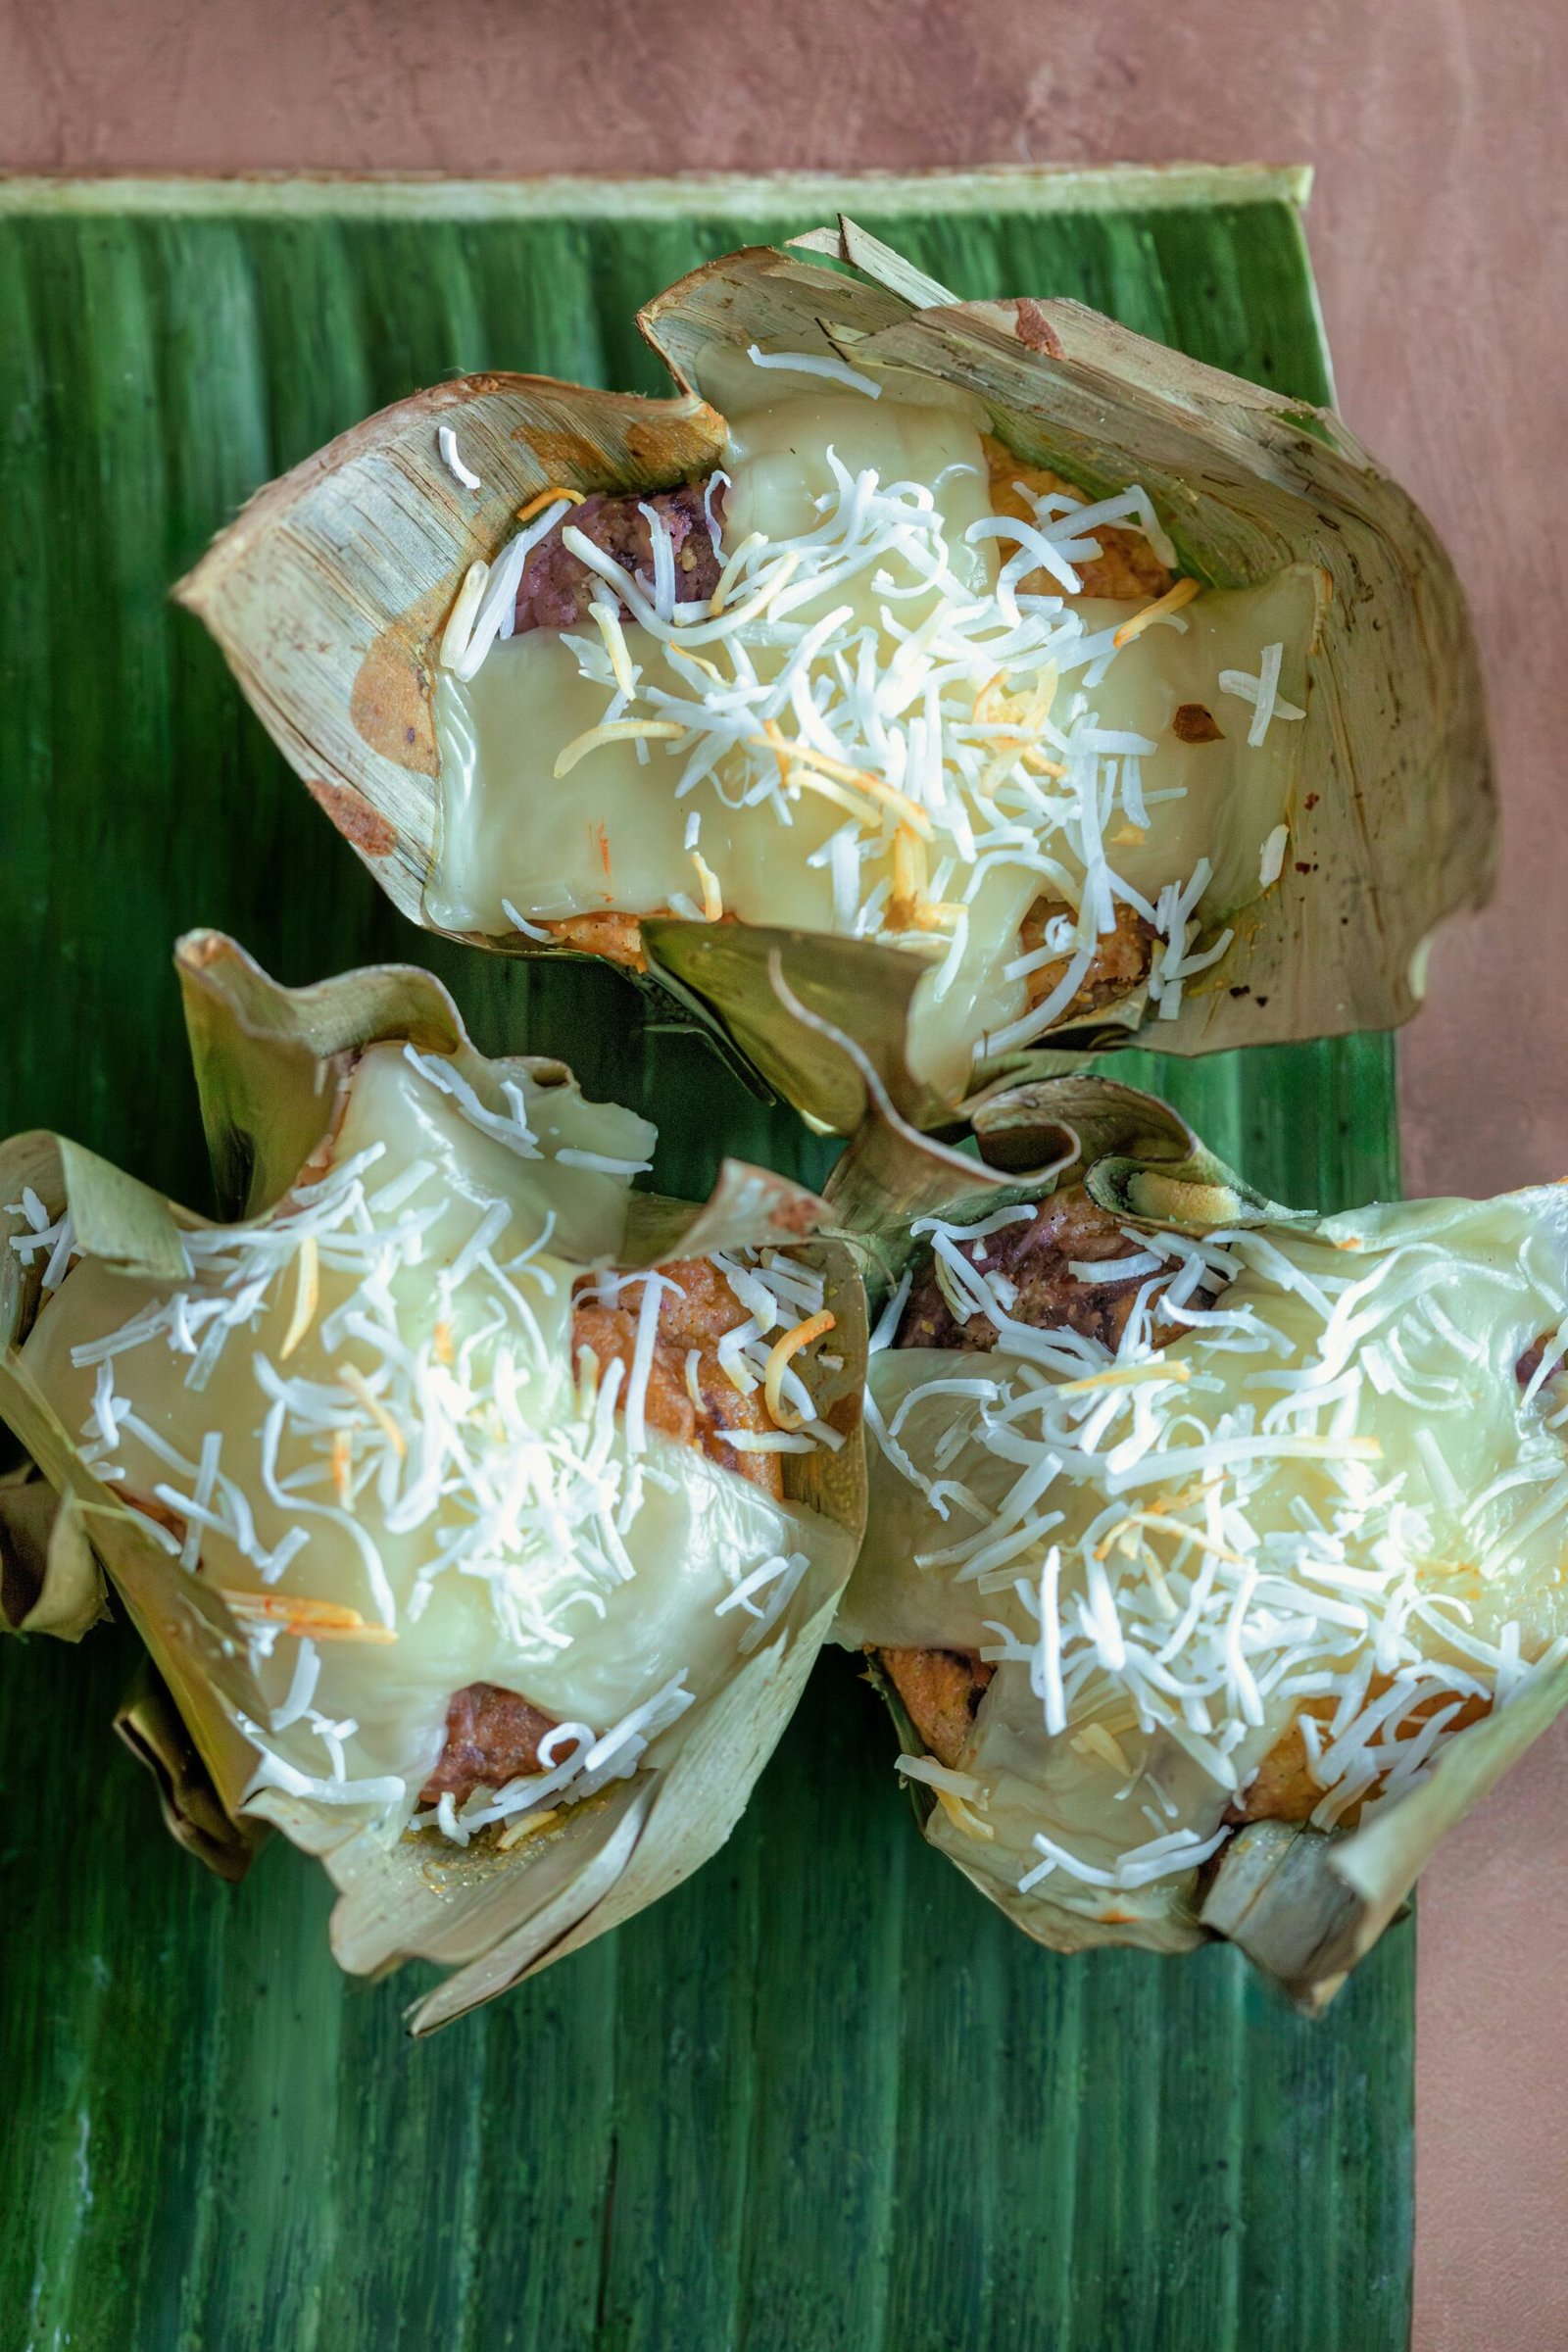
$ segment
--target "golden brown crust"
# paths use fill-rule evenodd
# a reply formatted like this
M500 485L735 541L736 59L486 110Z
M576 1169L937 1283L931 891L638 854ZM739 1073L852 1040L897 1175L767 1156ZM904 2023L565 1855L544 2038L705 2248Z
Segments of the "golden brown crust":
M665 1263L658 1272L677 1285L677 1295L663 1294L644 1407L647 1423L683 1443L695 1445L716 1462L782 1499L782 1463L778 1453L740 1451L725 1442L726 1430L764 1434L772 1429L760 1389L743 1395L724 1373L717 1355L717 1341L747 1320L747 1312L719 1271L705 1259ZM606 1305L584 1298L573 1303L572 1354L591 1347L603 1373L612 1361L621 1361L629 1378L636 1338L640 1292L632 1292L632 1305ZM703 1401L700 1412L685 1383L687 1358L694 1348L699 1355L692 1380Z
M1238 1824L1261 1820L1306 1822L1328 1791L1312 1775L1298 1715L1267 1753L1255 1776L1239 1794L1226 1814L1227 1821ZM1439 1690L1421 1701L1398 1726L1397 1739L1413 1738L1431 1715L1451 1705L1458 1693ZM1468 1694L1447 1729L1455 1732L1483 1719L1490 1711L1490 1701ZM1335 1712L1336 1700L1327 1696L1306 1701L1299 1712L1326 1725ZM1354 1828L1365 1803L1378 1792L1377 1783L1340 1817L1341 1827ZM1386 1677L1376 1676L1368 1687L1369 1703L1390 1687Z
M978 1706L995 1669L969 1652L912 1647L885 1647L873 1653L896 1688L911 1723L926 1749L950 1769L957 1764L967 1743Z
M1160 562L1143 534L1116 526L1098 525L1093 533L1102 552L1100 558L1074 564L1084 598L1145 601L1165 594L1176 576ZM1036 496L1053 491L1090 504L1087 494L1049 470L1023 462L992 435L981 435L990 476L990 496L994 514L1033 523L1035 513L1013 485L1020 483ZM1024 594L1061 594L1060 585L1042 570L1027 575L1019 585Z
M647 968L641 935L641 917L618 910L605 910L541 922L537 927L547 931L562 945L601 956L640 972Z
M1013 1286L1012 1317L1035 1328L1066 1327L1115 1349L1147 1275L1092 1284L1073 1275L1071 1265L1128 1257L1133 1248L1116 1218L1098 1204L1081 1185L1063 1188L1040 1203L1032 1220L1001 1226L980 1244L959 1242L959 1252L982 1272L997 1272ZM999 1340L996 1324L978 1311L962 1322L953 1315L930 1259L912 1283L894 1346L975 1351L993 1348ZM1173 1335L1174 1326L1161 1333L1156 1325L1156 1342Z
M1082 983L1059 1016L1065 1022L1125 999L1145 982L1151 969L1157 934L1133 907L1118 902L1114 930L1101 935ZM1027 956L1043 946L1048 922L1072 911L1063 902L1041 898L1030 907L1020 926L1020 951ZM1030 1005L1044 1004L1061 982L1070 958L1064 956L1027 974L1026 985Z

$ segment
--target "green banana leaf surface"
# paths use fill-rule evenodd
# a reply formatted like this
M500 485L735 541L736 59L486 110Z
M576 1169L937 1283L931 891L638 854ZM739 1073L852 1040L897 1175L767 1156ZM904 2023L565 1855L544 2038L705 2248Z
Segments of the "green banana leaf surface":
M740 2352L1395 2351L1408 2337L1413 1927L1396 1926L1322 2023L1302 2021L1221 1946L1177 1962L1122 1950L1064 1960L1030 1945L912 1835L876 1701L842 1652L826 1656L733 1841L686 1886L557 1971L420 2046L403 2029L419 1971L371 1986L341 1978L327 1954L325 1880L276 1839L238 1888L203 1870L163 1829L155 1790L111 1729L138 1660L122 1622L69 1644L34 1636L0 1644L0 2044L6 2194L0 2231L0 2345L92 2352ZM963 296L1070 294L1206 360L1314 401L1332 394L1292 175L1205 172L628 186L0 183L0 717L7 1050L0 1061L0 1132L58 1127L178 1199L211 1199L169 951L193 923L222 926L288 983L385 958L429 961L453 989L482 1051L566 1054L589 1092L628 1102L660 1122L659 1190L702 1198L725 1150L821 1185L836 1147L749 1094L708 1049L611 971L485 958L404 927L273 754L201 629L165 593L251 490L375 408L446 374L494 366L656 392L662 371L631 323L639 302L707 257L813 226L836 202ZM1392 1041L1355 1039L1181 1063L1127 1053L1114 1074L1168 1096L1254 1185L1284 1201L1335 1209L1397 1188Z

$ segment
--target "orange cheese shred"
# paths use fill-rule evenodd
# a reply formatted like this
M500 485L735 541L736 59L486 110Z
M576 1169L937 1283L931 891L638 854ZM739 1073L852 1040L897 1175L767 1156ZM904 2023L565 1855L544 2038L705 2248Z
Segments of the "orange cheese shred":
M801 1418L786 1410L782 1398L782 1383L786 1369L794 1355L835 1327L835 1317L830 1311L824 1310L800 1323L781 1336L770 1350L764 1374L763 1391L766 1409L775 1426L789 1434L804 1426Z

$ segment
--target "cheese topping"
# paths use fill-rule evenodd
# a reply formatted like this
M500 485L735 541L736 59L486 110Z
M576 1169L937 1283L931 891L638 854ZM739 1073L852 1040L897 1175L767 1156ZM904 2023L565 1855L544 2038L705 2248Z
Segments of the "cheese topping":
M328 1170L251 1224L188 1233L189 1280L158 1283L72 1253L71 1232L30 1196L17 1250L51 1286L24 1351L29 1369L98 1476L145 1511L147 1534L220 1593L250 1653L266 1718L241 1724L263 1755L255 1782L407 1823L443 1743L449 1698L477 1682L514 1690L557 1722L541 1773L426 1817L450 1838L623 1775L777 1623L805 1575L843 1549L841 1530L747 1482L650 1423L645 1411L663 1275L601 1273L597 1285L637 1313L631 1367L571 1360L573 1290L585 1266L607 1266L622 1244L631 1174L647 1166L655 1132L642 1118L502 1066L472 1082L449 1059L389 1044L368 1047L356 1066ZM792 1258L716 1259L747 1312L731 1355L753 1386L768 1375L764 1323L821 1319L822 1279ZM841 1444L793 1367L785 1382L792 1451Z
M1332 1219L1316 1235L1126 1230L1128 1260L1083 1268L1084 1277L1149 1271L1114 1357L1094 1338L1019 1325L956 1245L970 1234L926 1222L954 1313L990 1319L998 1344L983 1355L886 1348L873 1360L871 1534L840 1621L846 1642L967 1650L995 1666L961 1769L985 1788L996 1851L983 1865L1018 1888L1099 1916L1110 1889L1128 1917L1152 1918L1182 1902L1194 1869L1225 1841L1227 1813L1288 1728L1298 1727L1321 1828L1387 1802L1423 1779L1445 1740L1568 1653L1568 1383L1556 1385L1568 1346L1568 1200L1549 1187L1489 1202L1429 1202Z
M979 433L959 408L868 400L838 362L813 367L831 385L777 397L795 355L770 355L764 391L730 421L719 586L710 598L682 602L667 530L647 504L655 579L636 577L568 521L562 544L606 584L589 633L448 627L436 696L444 817L428 911L445 928L508 929L504 900L534 925L606 908L799 926L892 942L932 967L916 1001L914 1058L923 1075L961 1088L974 1055L1030 1044L1062 1018L1120 905L1136 909L1159 936L1153 998L1165 1017L1231 941L1225 915L1258 896L1263 846L1286 816L1299 739L1280 684L1303 692L1315 590L1304 566L1256 589L1222 593L1186 579L1152 602L1074 601L1100 526L1143 530L1165 561L1175 554L1141 488L1088 504L1055 490L1020 494L1031 519L993 513ZM1034 1005L1014 962L1019 922L1042 895L1068 908L1068 977ZM1176 711L1240 677L1256 706L1247 738L1191 742L1172 727ZM544 513L496 559L493 580L513 593ZM685 816L703 813L701 896L693 896Z

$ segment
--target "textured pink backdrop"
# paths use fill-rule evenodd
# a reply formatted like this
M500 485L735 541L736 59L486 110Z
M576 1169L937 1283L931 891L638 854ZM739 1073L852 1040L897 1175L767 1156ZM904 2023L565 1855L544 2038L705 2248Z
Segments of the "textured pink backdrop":
M568 7L467 0L0 0L0 165L23 171L424 170L469 174L1186 159L1311 161L1319 172L1309 228L1347 417L1433 514L1468 577L1489 668L1508 837L1497 903L1436 956L1430 1004L1401 1049L1407 1179L1411 1191L1482 1191L1568 1172L1568 1087L1554 988L1541 986L1568 918L1568 828L1559 812L1568 538L1556 507L1568 431L1568 382L1552 310L1568 284L1568 199L1559 161L1568 89L1568 11L1559 0L572 0ZM1425 1881L1421 1918L1416 2342L1421 2352L1557 2352L1568 2340L1568 2071L1557 1949L1568 1915L1568 1821L1558 1800L1568 1734L1547 1741L1450 1845Z

